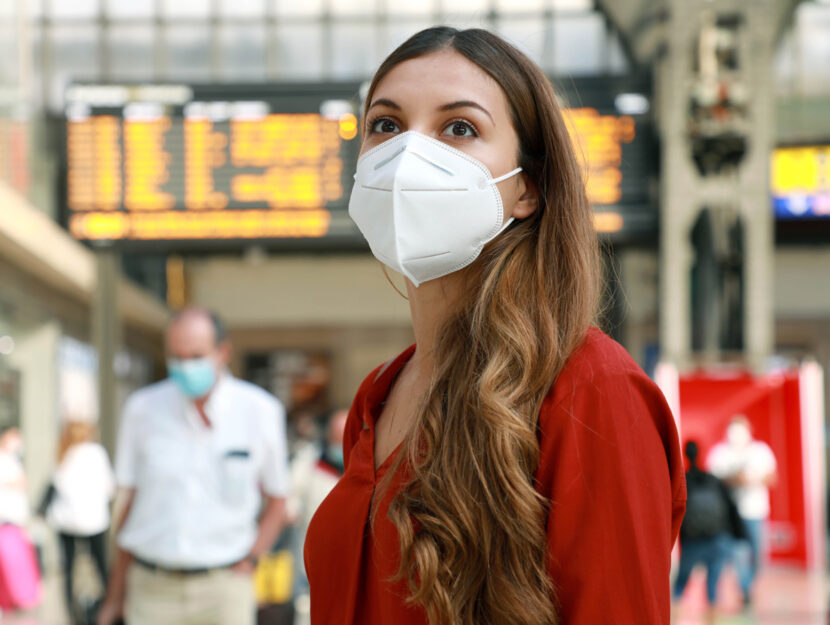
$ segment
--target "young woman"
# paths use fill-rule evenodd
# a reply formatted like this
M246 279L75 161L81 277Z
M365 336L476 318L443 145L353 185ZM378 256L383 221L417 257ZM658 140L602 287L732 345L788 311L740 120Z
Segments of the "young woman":
M370 374L359 389L348 419L344 442L345 474L310 522L305 551L314 625L501 625L505 624L636 625L670 622L670 555L686 501L675 423L660 392L620 346L592 326L598 294L597 240L580 170L551 85L539 68L513 47L487 31L437 27L416 34L385 59L371 83L366 100L364 138L349 210L377 258L405 276L416 344Z
M110 519L109 503L115 492L115 480L107 452L96 440L96 431L93 425L78 421L67 421L64 426L60 438L56 469L53 474L54 498L47 508L47 519L59 535L63 557L64 587L66 604L70 615L74 615L73 570L77 543L85 543L98 571L102 587L106 587L107 577L106 545Z

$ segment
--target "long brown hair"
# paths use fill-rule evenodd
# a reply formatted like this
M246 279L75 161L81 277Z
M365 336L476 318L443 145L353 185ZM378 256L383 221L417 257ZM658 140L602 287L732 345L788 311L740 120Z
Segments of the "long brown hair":
M538 421L541 405L570 354L579 345L595 315L600 286L598 243L580 169L550 81L530 59L494 34L484 30L435 27L417 33L389 55L373 78L366 100L367 107L379 82L400 62L442 50L453 49L483 69L501 86L508 100L519 141L518 163L538 194L538 208L531 216L519 221L490 243L468 271L463 303L442 328L433 356L437 366L414 428L390 476L405 462L408 469L403 489L393 498L388 513L400 536L401 565L396 578L407 580L411 593L408 602L423 606L432 625L479 625L483 624L548 625L556 622L554 580L549 579L545 526L549 502L534 489L534 475L539 463Z
M63 461L68 451L74 446L83 442L94 441L97 437L97 432L95 426L85 422L75 421L69 421L64 424L59 443L57 460L59 465Z

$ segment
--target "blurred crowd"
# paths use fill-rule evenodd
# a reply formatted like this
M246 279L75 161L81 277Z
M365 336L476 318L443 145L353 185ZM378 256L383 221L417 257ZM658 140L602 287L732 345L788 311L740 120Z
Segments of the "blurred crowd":
M343 433L348 412L339 409L322 415L302 414L287 422L281 403L265 391L233 377L226 366L230 350L221 322L208 311L193 309L178 314L167 333L168 379L136 392L125 404L113 466L94 425L86 415L65 415L51 479L34 507L29 504L23 461L23 442L18 428L7 428L0 436L0 608L6 612L35 610L43 599L44 575L62 577L67 622L80 625L120 623L126 614L129 623L256 623L267 625L309 622L309 591L303 564L303 544L310 517L343 473ZM78 555L90 560L98 583L76 583ZM45 523L58 540L51 541L32 529ZM60 567L51 567L51 545L58 544Z

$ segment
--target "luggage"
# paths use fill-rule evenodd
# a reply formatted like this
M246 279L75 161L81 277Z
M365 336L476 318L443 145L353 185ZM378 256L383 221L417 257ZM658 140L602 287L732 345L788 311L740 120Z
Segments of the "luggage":
M281 549L260 558L254 577L258 606L257 625L294 625L294 607L292 598L294 561L291 552L287 549Z
M257 618L257 625L293 625L294 621L294 607L292 602L287 603L263 606L258 609Z
M294 564L292 555L289 550L285 549L274 553L270 553L261 557L254 575L254 579L256 590L257 602L261 605L283 604L291 601L293 585L293 570Z
M39 603L41 596L41 578L35 549L22 528L11 524L2 524L0 528L0 609L8 610L13 609L26 609L34 607Z

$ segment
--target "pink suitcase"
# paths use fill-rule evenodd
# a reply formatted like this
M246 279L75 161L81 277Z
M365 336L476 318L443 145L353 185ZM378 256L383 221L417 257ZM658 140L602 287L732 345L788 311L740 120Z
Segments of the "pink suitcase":
M40 573L34 547L20 526L9 524L2 524L0 528L0 609L27 609L33 607L39 603L41 595Z

